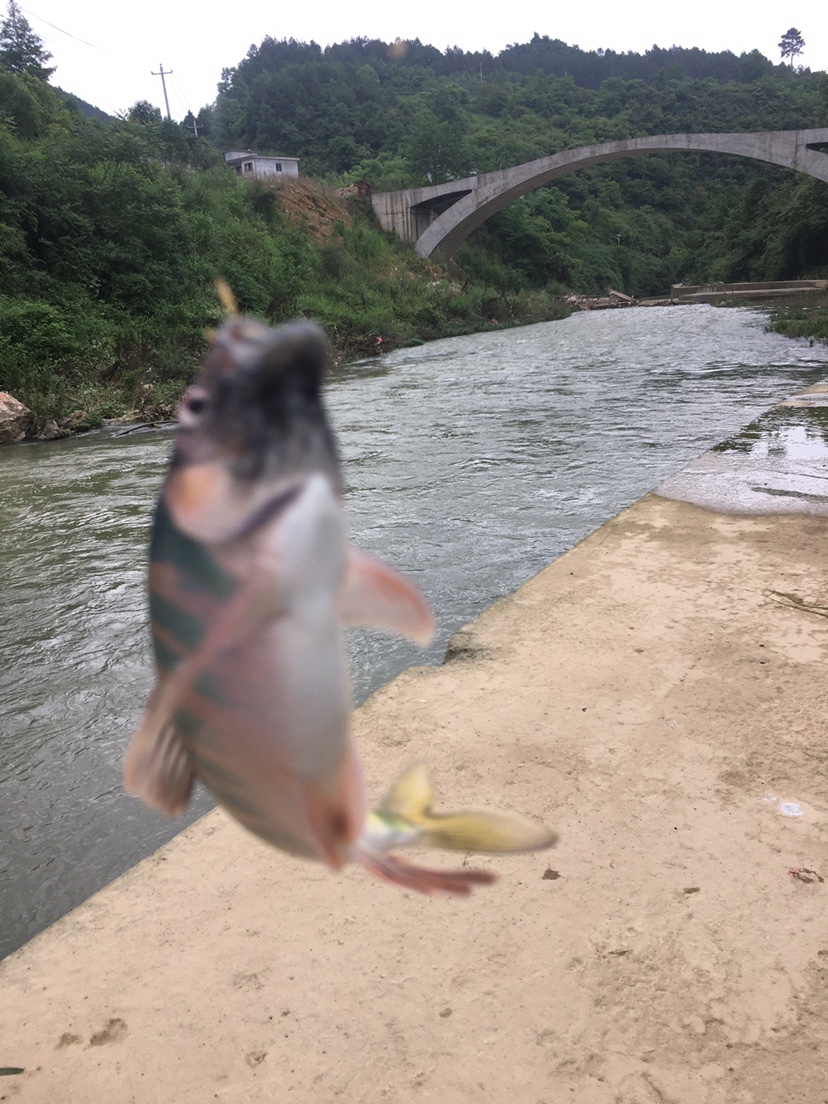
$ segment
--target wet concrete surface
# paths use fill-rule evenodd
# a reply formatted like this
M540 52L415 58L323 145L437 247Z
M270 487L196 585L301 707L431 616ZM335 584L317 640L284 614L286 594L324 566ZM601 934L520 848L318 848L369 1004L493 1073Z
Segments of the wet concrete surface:
M828 384L817 384L777 405L734 435L687 465L655 489L659 495L725 513L735 514L804 513L828 516Z

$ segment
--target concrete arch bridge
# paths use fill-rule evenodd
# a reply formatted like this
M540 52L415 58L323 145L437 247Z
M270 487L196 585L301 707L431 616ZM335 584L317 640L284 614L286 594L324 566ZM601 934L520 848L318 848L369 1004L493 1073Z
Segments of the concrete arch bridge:
M470 234L491 216L525 194L559 177L593 165L639 154L674 152L708 152L748 157L799 171L828 183L828 155L819 148L828 144L828 128L746 133L674 134L634 138L570 149L511 168L429 187L373 194L372 202L381 226L414 244L416 252L425 258L436 252L449 258Z

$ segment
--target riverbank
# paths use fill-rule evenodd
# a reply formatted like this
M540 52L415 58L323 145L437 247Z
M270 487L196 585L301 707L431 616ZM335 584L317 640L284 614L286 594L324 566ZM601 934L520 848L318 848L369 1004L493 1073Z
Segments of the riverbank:
M79 389L83 397L78 407L54 418L29 409L15 396L0 391L0 445L64 439L105 425L148 426L167 424L174 416L181 394L197 368L197 358L192 356L177 368L181 376L175 382L152 380L152 371L132 373L126 381L115 375L105 380L89 380ZM669 298L636 301L617 292L601 297L523 291L510 296L503 292L498 300L481 300L479 287L475 292L484 312L476 314L464 308L453 316L444 313L453 300L465 297L468 288L452 282L446 274L429 268L424 275L441 278L428 282L433 294L442 297L441 310L444 315L441 325L417 322L411 324L401 345L411 347L444 337L489 332L532 324L541 321L559 320L584 310L625 309L634 306L675 306ZM725 299L706 305L746 307L768 315L768 330L793 338L807 338L812 341L828 342L828 293L813 290L806 295L789 295L783 308L775 298ZM339 365L392 352L402 342L391 333L384 337L363 326L335 325L327 327L333 363ZM43 408L55 413L63 407L48 401ZM414 273L405 272L408 279L415 280ZM699 305L692 299L682 305Z
M458 283L444 269L425 264L412 254L394 265L392 273L379 273L376 279L388 300L374 316L363 314L327 322L322 311L311 316L324 327L330 346L331 363L336 367L448 337L466 336L564 319L574 310L555 290L519 290L509 293L466 281ZM75 383L76 397L67 397L65 381L53 380L54 391L36 396L31 409L15 394L0 390L0 446L60 440L109 425L165 424L174 418L180 398L196 374L206 342L199 343L199 353L189 352L175 359L175 376L171 379L152 364L136 364L128 371L111 364ZM395 281L406 286L409 310L400 309ZM20 393L28 398L25 387Z
M0 1065L25 1070L0 1082L0 1094L17 1101L199 1102L317 1101L518 1100L736 1102L811 1104L828 1092L820 1051L828 1007L825 989L828 795L824 772L825 664L828 653L823 587L828 518L814 514L733 517L649 493L455 635L443 667L411 669L372 696L355 715L355 730L375 794L414 758L432 765L444 806L500 803L558 827L562 841L552 853L482 859L502 880L466 902L405 896L351 869L336 877L258 844L216 811L1 963Z

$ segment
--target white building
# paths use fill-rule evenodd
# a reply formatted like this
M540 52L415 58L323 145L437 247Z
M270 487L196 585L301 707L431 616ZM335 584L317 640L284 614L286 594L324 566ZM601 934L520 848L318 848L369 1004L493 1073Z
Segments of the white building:
M239 175L248 178L265 178L269 179L290 177L297 178L299 174L299 158L274 156L264 156L249 150L232 150L225 153L225 163Z

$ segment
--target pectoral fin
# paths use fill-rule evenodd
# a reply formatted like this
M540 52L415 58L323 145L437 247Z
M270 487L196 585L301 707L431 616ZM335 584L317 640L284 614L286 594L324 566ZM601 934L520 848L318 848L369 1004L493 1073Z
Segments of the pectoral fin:
M156 685L126 754L124 772L124 785L126 790L139 796L148 804L172 816L179 815L186 807L193 784L194 771L189 754L177 731L175 717L198 678L209 668L216 656L256 630L273 616L273 611L256 585L250 583L229 600L198 649L185 659Z
M424 646L430 642L435 632L434 619L424 598L410 582L384 562L361 550L349 548L345 577L337 601L340 617L346 623L363 627L385 630L412 640Z
M127 750L124 767L124 784L126 791L140 797L145 803L171 817L181 815L188 805L195 777L193 762L172 720L168 719L159 724L153 706L162 693L161 686L156 686L141 722Z

